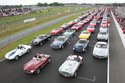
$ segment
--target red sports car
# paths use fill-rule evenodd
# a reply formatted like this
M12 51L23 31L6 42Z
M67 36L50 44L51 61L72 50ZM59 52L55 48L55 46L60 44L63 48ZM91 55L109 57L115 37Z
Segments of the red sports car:
M75 21L71 21L68 23L71 27L72 26L77 23Z
M86 30L90 32L94 32L95 28L96 27L92 26L89 25Z
M73 30L81 30L82 29L82 25L78 24L76 24L70 29Z
M94 26L95 28L97 21L98 20L93 20L90 24L90 26Z
M44 67L45 65L51 61L51 59L50 55L42 54L37 54L36 56L31 59L33 60L31 60L25 64L23 68L25 72L30 74L34 73L39 74L40 73L40 69Z
M59 29L55 29L51 31L51 35L57 35L64 31L63 28L57 28Z

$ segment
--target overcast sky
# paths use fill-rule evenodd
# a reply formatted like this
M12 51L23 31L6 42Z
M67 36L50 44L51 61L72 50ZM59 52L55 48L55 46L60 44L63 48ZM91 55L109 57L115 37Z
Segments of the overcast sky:
M22 4L23 5L28 5L35 4L39 2L43 3L47 2L48 3L56 2L65 3L115 3L113 2L121 3L125 3L125 0L0 0L0 5L18 5Z

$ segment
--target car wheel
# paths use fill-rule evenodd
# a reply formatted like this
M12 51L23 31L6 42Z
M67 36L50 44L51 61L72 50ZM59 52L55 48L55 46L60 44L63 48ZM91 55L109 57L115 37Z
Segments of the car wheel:
M51 62L51 58L49 58L48 62Z
M40 45L43 45L43 42L40 42Z
M64 45L62 45L61 48L64 48Z
M50 38L48 38L48 41L52 39Z
M18 60L19 58L18 54L15 58L15 60Z
M39 74L40 72L40 68L38 68L36 72L36 74Z
M74 74L74 77L78 76L77 75L76 71Z
M27 53L29 53L31 49L29 49L28 48Z

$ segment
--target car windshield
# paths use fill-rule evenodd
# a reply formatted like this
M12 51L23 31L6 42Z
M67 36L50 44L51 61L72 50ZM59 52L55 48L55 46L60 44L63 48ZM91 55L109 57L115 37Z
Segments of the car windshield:
M97 44L96 47L99 48L107 48L107 45L105 44Z
M89 32L81 32L84 34L89 34Z
M65 41L65 38L64 37L60 37L55 40L57 41Z
M80 25L74 25L74 27L78 27Z
M38 36L38 39L40 39L44 38L44 36Z
M22 49L26 47L20 45L20 46L17 47L17 49Z
M88 26L88 28L95 28L92 26Z
M85 40L79 40L78 43L83 44L87 43L87 41Z
M106 32L101 32L98 34L105 35L108 33Z

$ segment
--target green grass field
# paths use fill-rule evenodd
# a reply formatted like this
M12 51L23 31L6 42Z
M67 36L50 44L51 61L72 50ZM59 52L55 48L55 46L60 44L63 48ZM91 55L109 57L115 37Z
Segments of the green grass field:
M13 34L17 33L17 32L25 30L33 27L39 24L43 24L42 23L50 21L56 19L54 18L58 18L62 16L63 16L77 12L80 12L91 8L77 7L60 7L56 8L58 7L52 7L54 8L50 8L42 10L41 10L31 13L28 14L15 16L9 17L0 18L0 39ZM34 18L34 16L37 20L35 22L27 23L23 23L23 20L30 18ZM61 14L58 14L59 11ZM70 10L70 12L67 11Z
M63 24L69 22L71 20L73 20L79 16L80 15L75 15L77 16L73 16L56 24L50 27L43 29L42 30L37 32L38 33L34 33L21 39L17 41L7 45L4 47L0 48L0 53L1 51L0 55L0 59L4 57L7 52L15 48L20 44L27 44L31 42L34 38L35 37L41 34L48 34L52 29L57 28Z

